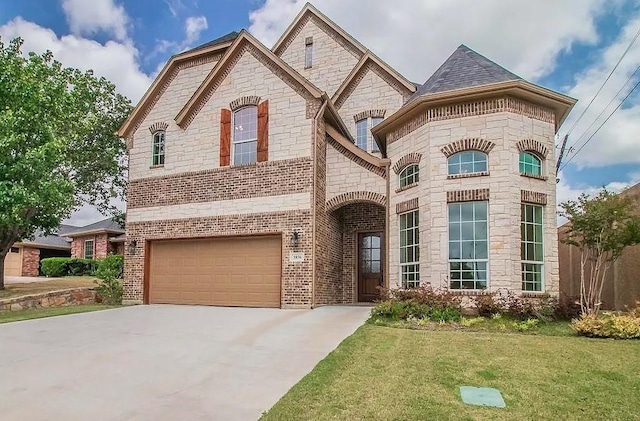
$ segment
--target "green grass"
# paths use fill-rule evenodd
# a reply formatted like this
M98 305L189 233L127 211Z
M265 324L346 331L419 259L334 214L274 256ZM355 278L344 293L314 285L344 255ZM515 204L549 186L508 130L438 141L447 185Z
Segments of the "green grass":
M25 320L42 318L46 317L57 316L72 314L89 312L102 310L119 307L117 306L110 306L98 304L93 304L89 305L83 305L59 307L43 308L14 311L6 311L0 312L0 324L5 323Z
M595 420L638 420L640 404L640 341L599 340L570 336L531 335L512 333L398 329L366 324L345 341L294 387L263 417L263 421L276 420ZM508 406L504 409L471 406L461 403L458 387L462 385L499 388Z
M91 287L96 285L94 281L98 279L90 276L68 276L47 281L26 283L5 284L5 289L0 290L0 299L11 298L27 295L43 293L60 290L82 287Z

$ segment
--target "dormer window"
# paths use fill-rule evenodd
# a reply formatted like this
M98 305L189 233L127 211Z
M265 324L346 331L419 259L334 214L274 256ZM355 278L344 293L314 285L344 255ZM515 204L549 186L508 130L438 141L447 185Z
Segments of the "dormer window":
M305 69L307 68L311 68L313 63L313 37L307 37L305 40Z
M165 131L161 130L157 131L153 134L152 160L152 166L159 166L164 165L165 161Z

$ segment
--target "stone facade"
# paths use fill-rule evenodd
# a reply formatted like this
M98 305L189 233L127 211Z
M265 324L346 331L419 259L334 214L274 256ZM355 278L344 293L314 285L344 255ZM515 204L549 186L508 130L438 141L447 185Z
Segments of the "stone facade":
M548 149L553 151L555 130L554 122L511 112L502 112L488 115L444 119L428 122L413 130L401 129L408 133L400 139L388 145L387 153L393 165L413 152L423 156L419 163L420 180L416 185L391 196L390 205L394 207L414 198L420 198L420 262L421 280L435 287L447 286L449 277L448 260L448 228L447 203L471 200L489 200L489 290L505 289L521 291L520 224L520 204L535 199L538 204L541 197L547 198L544 208L544 290L552 294L558 294L557 236L555 230L555 169L553 156L549 156L543 163L544 179L521 177L519 171L519 141L531 138ZM449 177L447 171L447 155L467 149L488 151L488 172L472 177ZM400 285L400 267L398 253L390 253L390 281L392 285ZM392 214L389 219L391 233L399 226L398 215ZM390 235L390 250L399 250L399 240L397 235ZM392 187L400 185L398 175L392 171L390 181Z
M77 288L30 295L0 300L0 311L14 311L37 308L58 307L64 306L92 304L96 303L96 291L92 288Z
M478 94L467 100L456 98L413 106L409 100L416 88L308 4L271 52L243 31L231 45L198 58L196 52L191 60L173 67L151 89L159 94L134 112L138 122L122 134L131 140L125 256L125 303L144 303L148 292L149 245L156 240L205 238L275 234L282 235L281 308L301 308L358 301L358 232L383 232L385 287L399 286L400 214L417 209L420 216L420 279L437 287L449 284L447 203L481 200L489 202L489 289L521 290L520 235L520 207L522 202L544 204L544 291L557 294L557 253L555 241L555 179L552 152L557 120L553 108L519 98L515 88L507 93ZM245 130L243 125L227 118L235 110L268 102L268 113L262 115L256 142L261 145L259 162L246 165L234 165L227 130ZM480 173L448 175L446 157L466 149L488 153L488 169ZM357 119L384 116L385 120L369 136L367 150L371 150L377 135L381 151L371 154L353 145ZM543 158L543 177L524 177L519 174L518 153L529 149ZM153 130L166 130L165 163L151 167ZM400 187L399 175L410 164L419 165L419 181ZM312 44L312 64L305 62L305 50ZM290 252L305 253L303 260L290 259ZM294 249L289 240L296 231L299 243Z
M40 249L36 248L28 247L22 247L22 276L28 276L33 277L39 275Z

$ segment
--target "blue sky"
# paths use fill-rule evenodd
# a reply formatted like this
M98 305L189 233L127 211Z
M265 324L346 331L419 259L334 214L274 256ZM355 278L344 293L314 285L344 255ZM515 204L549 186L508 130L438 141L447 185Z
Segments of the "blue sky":
M472 1L468 0L405 0L401 2L362 0L316 0L313 4L411 80L424 81L459 44L464 43L524 78L575 97L580 101L558 135L563 136L593 96L640 26L640 0L515 0L508 2L497 0ZM20 34L26 40L25 49L39 51L50 48L62 62L70 66L90 68L112 80L122 92L137 101L169 56L244 27L270 47L305 3L299 0L3 0L0 4L0 36L4 40ZM562 200L604 185L617 188L640 181L640 97L635 94L579 154L570 153L571 162L563 169L557 195ZM640 44L638 40L592 107L570 136L570 145L578 139L640 63ZM75 219L97 218L86 212Z

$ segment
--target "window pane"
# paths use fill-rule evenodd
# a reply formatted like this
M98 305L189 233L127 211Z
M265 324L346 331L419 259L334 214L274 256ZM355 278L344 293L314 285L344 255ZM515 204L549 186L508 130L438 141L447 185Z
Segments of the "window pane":
M418 210L400 215L400 246L401 280L404 288L411 288L419 286L420 282L419 271L419 223ZM374 259L374 265L378 265L375 262L380 260ZM378 255L372 255L373 258ZM379 237L375 237L380 241Z
M367 140L368 136L367 119L363 119L356 123L356 145L363 150L367 150Z
M486 289L487 281L488 241L487 202L465 202L467 203L449 204L449 242L450 288L457 289Z
M240 109L234 112L234 127L233 142L239 142L249 140L257 140L257 106L249 106Z

